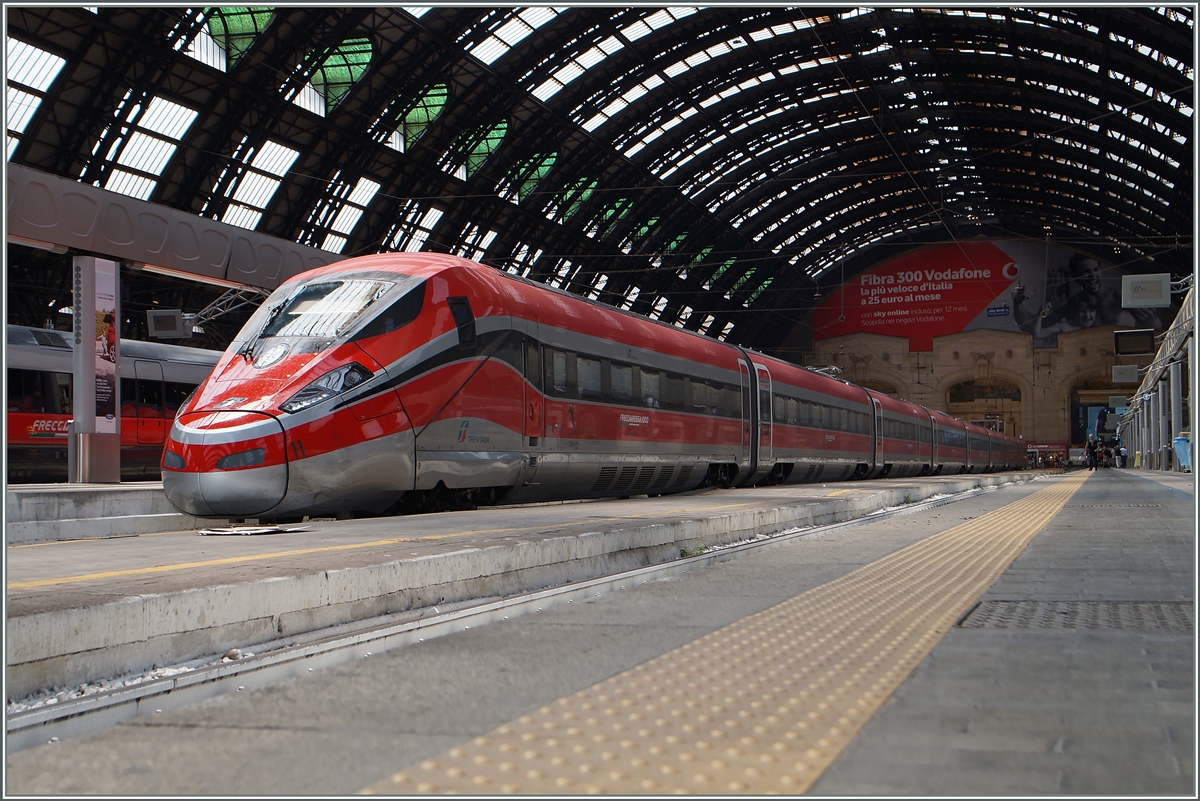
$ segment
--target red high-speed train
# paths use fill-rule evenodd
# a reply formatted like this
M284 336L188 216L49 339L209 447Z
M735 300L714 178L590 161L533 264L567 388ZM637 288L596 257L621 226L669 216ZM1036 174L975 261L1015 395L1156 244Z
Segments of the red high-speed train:
M257 311L174 421L162 457L164 488L173 505L190 515L283 520L300 516L372 514L485 503L675 493L710 484L724 486L1019 469L1027 464L1023 443L1010 437L772 358L497 271L462 258L432 253L394 253L350 259L297 276L279 287Z

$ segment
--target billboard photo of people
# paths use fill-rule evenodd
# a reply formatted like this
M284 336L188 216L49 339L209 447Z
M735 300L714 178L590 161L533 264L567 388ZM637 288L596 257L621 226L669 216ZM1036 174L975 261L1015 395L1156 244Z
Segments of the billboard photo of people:
M1097 259L1075 252L1065 264L1047 268L1041 293L1033 287L1019 283L1012 288L1012 310L1014 322L1024 331L1034 336L1034 347L1057 347L1057 334L1102 325L1114 325L1123 327L1162 329L1161 314L1154 308L1124 309L1121 304L1121 275L1112 270L1108 276Z

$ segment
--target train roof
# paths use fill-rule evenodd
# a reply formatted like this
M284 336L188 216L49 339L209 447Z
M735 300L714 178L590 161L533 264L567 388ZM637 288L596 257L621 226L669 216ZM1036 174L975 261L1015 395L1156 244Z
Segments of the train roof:
M220 351L122 338L120 342L120 353L126 357L192 364L211 367L216 364L221 355ZM7 346L36 347L73 352L73 336L68 332L8 324L6 330Z

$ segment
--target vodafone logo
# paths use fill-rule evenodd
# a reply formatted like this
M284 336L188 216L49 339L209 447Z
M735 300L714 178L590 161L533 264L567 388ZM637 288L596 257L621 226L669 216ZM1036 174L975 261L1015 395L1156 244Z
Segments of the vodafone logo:
M1015 279L1019 273L1019 269L1015 262L1008 262L1002 269L1002 274L1004 278L1011 280Z

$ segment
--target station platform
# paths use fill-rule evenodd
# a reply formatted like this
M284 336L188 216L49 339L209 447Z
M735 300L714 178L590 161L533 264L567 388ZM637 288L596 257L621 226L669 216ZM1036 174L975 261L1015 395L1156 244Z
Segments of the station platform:
M1192 476L1109 469L1050 476L1005 475L958 478L997 481L998 490L943 506L814 536L588 601L555 606L248 691L132 720L108 731L8 754L9 793L216 794L612 793L1013 794L1195 794L1194 612L1195 506ZM415 561L507 543L509 552L612 525L625 532L747 514L758 519L822 503L865 504L880 492L902 502L947 491L948 478L707 493L703 495L319 524L304 532L255 537L151 537L9 549L10 652L14 604L24 604L25 616L50 613L60 593L114 604L142 586L146 597L195 572L209 584L229 571L270 580L296 574L296 559L320 554L347 570L368 554ZM107 554L72 549L139 543L145 547ZM337 544L311 539L320 532L339 531ZM145 561L108 569L137 551ZM39 551L63 556L25 559Z
M208 521L229 534L200 535L200 529L15 545L7 547L7 693L10 700L53 687L64 687L246 646L259 646L333 626L452 603L503 597L667 561L704 550L789 529L853 519L887 507L1033 477L1034 473L1011 473L708 491L648 498L484 508L480 510L344 521L324 520L283 527L230 527L225 520ZM146 490L111 487L105 505L136 507Z

